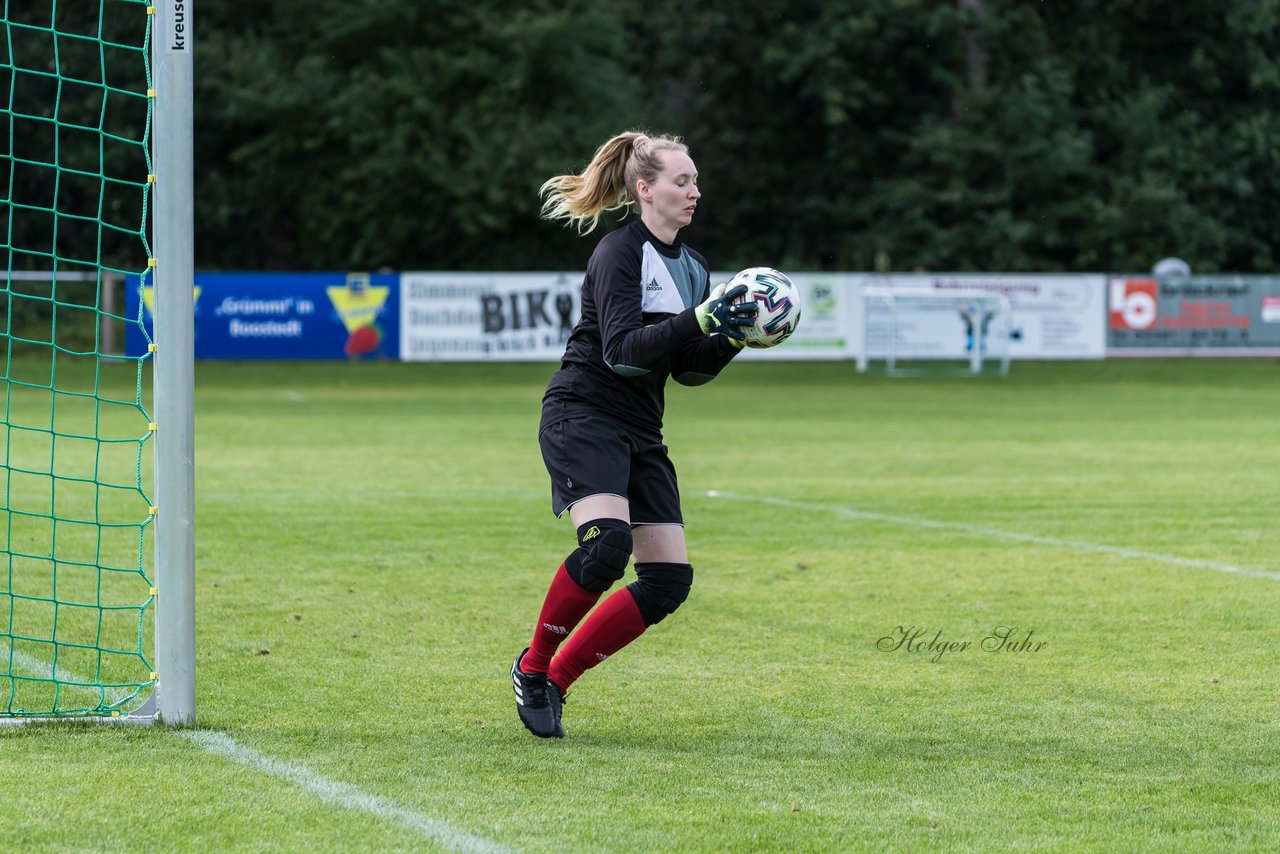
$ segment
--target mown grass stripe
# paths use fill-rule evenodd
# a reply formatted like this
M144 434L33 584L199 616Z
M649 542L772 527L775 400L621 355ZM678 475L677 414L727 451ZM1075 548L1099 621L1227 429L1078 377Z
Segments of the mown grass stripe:
M794 501L776 497L740 494L709 489L707 497L741 501L752 501L790 509L826 512L857 520L890 523L911 527L963 532L976 535L1137 559L1141 559L1181 566L1280 581L1280 572L1241 567L1226 563L1189 558L1171 554L1072 540L1067 540L982 526L937 521L924 518L871 512L843 506Z

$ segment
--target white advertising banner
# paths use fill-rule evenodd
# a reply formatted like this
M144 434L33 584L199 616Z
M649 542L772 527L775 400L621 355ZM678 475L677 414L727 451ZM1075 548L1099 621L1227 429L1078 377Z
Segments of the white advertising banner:
M780 345L765 349L746 349L738 358L800 361L846 359L852 358L851 343L851 313L849 308L852 298L849 281L854 277L839 273L801 273L787 273L800 292L801 318L797 330ZM728 282L735 273L712 273L711 283Z
M402 273L401 278L401 358L405 361L558 361L578 316L583 273Z
M798 360L853 359L865 351L873 358L884 358L887 338L879 334L876 315L864 319L863 290L870 288L957 295L978 292L1001 294L1009 300L1011 324L1009 354L1014 359L1101 359L1106 353L1106 276L1100 275L928 274L866 274L789 272L801 293L802 316L798 331L777 348L745 351L741 358L756 360ZM423 272L401 274L400 302L401 358L406 361L558 361L578 316L583 273L455 273ZM927 317L912 317L913 335L929 342L929 352L942 357L962 357L970 346L965 319L958 311L938 311ZM734 274L713 273L712 282L727 281Z
M578 316L583 273L418 273L402 273L400 306L401 358L406 361L558 361ZM791 276L801 294L802 316L799 328L784 344L766 350L747 350L742 358L808 360L850 358L849 292L846 274L801 273ZM712 282L727 281L733 273L713 275Z
M850 321L853 331L851 351L865 350L873 358L883 358L888 343L877 332L876 314L864 319L862 292L867 287L940 294L979 292L1001 294L1010 301L1010 330L1009 355L1014 359L1102 359L1106 353L1105 275L1027 274L866 274L848 277L854 281ZM938 312L920 322L929 324L928 334L942 356L963 355L971 345L966 338L972 332L959 312Z

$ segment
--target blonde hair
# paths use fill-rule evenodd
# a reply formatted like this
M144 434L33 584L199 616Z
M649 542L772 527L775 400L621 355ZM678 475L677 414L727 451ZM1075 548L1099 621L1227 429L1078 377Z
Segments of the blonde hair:
M626 131L611 138L598 148L591 161L580 174L555 176L540 187L540 195L544 197L541 214L544 219L565 221L577 227L581 235L594 230L602 213L624 207L639 207L634 188L639 180L654 182L664 166L658 152L673 151L687 153L687 147L679 137L665 136L650 137L639 131Z

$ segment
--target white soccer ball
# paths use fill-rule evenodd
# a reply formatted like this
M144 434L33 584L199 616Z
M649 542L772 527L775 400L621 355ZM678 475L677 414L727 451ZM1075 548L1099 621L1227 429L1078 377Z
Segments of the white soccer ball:
M747 285L748 291L734 303L757 302L758 308L754 326L744 328L746 346L759 349L773 347L787 339L797 328L801 313L801 306L798 289L786 275L774 269L766 267L752 267L737 273L727 286L730 290L740 285Z

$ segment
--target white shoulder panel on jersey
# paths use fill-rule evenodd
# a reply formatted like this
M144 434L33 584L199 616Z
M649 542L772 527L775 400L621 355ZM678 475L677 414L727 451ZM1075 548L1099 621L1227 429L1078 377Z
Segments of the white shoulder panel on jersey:
M678 314L686 308L680 292L665 261L651 243L646 242L643 247L641 271L642 309L643 313L661 313Z

